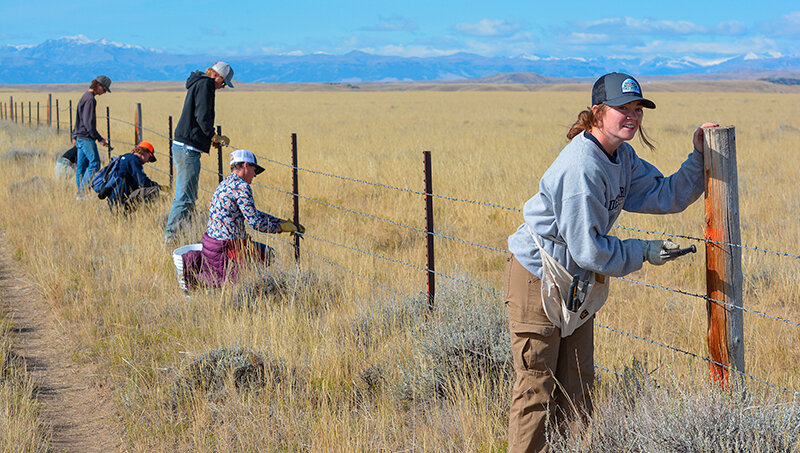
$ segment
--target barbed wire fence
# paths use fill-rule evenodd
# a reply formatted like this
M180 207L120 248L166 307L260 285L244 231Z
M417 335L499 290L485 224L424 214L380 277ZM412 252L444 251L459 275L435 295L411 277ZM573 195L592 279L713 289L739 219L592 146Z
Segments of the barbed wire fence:
M312 175L430 198L522 213L521 209L484 201L474 200L415 190L308 168L276 160L255 152L260 161L287 168L295 174L302 172ZM508 254L508 250L436 232L314 198L291 191L253 182L251 185L331 208L353 215L402 228L442 240L455 242L500 254ZM465 278L456 277L430 268L407 262L307 233L301 237L375 258L413 270L453 281L502 299L503 295L500 291ZM734 374L796 397L800 396L798 392L721 363L703 355L595 322L595 326L614 333L721 367ZM800 327L800 323L782 317L720 301L707 296L680 289L620 277L618 280L631 284L673 293L719 305L727 309L737 309L749 314L795 327ZM614 224L614 228L659 236L684 239L702 243L721 245L793 259L800 259L800 253L775 250L749 245L713 240L690 235L644 229ZM157 155L169 158L169 171L152 165L147 168L169 177L171 186L174 175L171 151L172 139L172 117L169 117L169 126L167 135L141 125L141 113L132 122L111 116L107 108L107 115L99 118L135 128L135 138L140 139L145 131L166 141L168 152L155 151ZM405 293L389 285L359 273L304 247L304 252L323 263L356 278L363 280L395 296L420 303L420 298ZM0 102L0 119L24 124L24 110L12 98L9 103ZM69 105L48 111L69 112L70 122L65 122L49 120L46 124L61 133L61 125L70 126L63 131L68 132L72 127L72 103L70 99ZM217 171L201 166L201 171L218 176L220 180L226 176L220 169L224 168L220 151ZM296 250L298 244L271 235L270 239ZM115 139L113 143L133 147L136 143ZM596 369L619 375L617 371L595 364ZM425 303L430 309L435 310L434 298L429 296ZM28 125L34 125L30 106L28 112ZM212 196L214 192L199 186L200 191ZM37 125L42 125L38 112L37 106ZM109 124L107 132L110 137L111 129ZM230 144L231 149L241 148ZM251 150L258 147L245 147Z

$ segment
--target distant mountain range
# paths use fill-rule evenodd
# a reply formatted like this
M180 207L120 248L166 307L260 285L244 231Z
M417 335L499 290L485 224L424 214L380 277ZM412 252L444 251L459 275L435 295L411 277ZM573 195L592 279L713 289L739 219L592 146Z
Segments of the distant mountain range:
M402 57L374 55L356 51L342 55L319 54L301 55L266 55L225 57L235 70L235 81L290 83L330 82L351 83L367 81L379 82L470 81L489 83L553 83L562 78L592 78L605 72L622 71L642 76L699 75L706 77L753 79L761 77L782 77L800 74L800 56L741 55L715 64L701 64L691 59L647 58L608 58L600 57L588 59L528 56L518 57L488 57L465 53L436 57ZM79 83L88 81L98 74L105 74L117 81L183 81L191 71L206 68L217 59L213 56L171 54L138 46L76 36L49 40L34 46L0 46L0 84L57 83Z

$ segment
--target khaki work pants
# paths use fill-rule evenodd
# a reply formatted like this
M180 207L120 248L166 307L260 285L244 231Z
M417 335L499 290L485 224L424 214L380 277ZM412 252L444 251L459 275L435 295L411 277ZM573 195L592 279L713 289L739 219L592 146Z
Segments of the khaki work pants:
M569 420L590 415L592 410L590 393L594 380L593 341L593 319L589 320L568 337L561 338L560 330L551 323L544 312L541 300L541 280L524 268L510 253L505 270L505 301L508 312L512 352L516 377L511 398L509 418L509 453L526 452L545 452L549 450L546 440L546 429L565 429Z

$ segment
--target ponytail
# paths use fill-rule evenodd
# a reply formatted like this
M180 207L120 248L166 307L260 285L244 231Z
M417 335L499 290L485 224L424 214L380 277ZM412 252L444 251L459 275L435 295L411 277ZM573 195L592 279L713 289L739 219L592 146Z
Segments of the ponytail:
M577 135L592 128L601 126L601 118L605 110L609 108L606 104L601 104L595 114L590 107L580 112L577 119L570 128L566 135L568 140L572 140ZM655 145L651 142L644 129L643 125L640 124L638 129L640 141L652 151L655 151Z
M600 125L599 117L603 115L601 114L608 108L605 104L601 104L596 116L590 108L585 109L578 114L578 118L570 128L567 134L567 138L571 140L576 136L584 131Z

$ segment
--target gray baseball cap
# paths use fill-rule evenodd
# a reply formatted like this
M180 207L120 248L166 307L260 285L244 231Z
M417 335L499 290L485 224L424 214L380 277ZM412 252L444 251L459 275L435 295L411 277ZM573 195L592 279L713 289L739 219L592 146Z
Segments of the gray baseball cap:
M650 100L643 97L639 83L631 76L627 74L614 72L602 76L594 84L592 92L592 105L605 104L611 106L618 106L637 100L641 101L643 107L655 109L656 105Z
M104 89L107 92L111 92L110 86L111 82L110 78L104 75L100 75L95 78L95 79Z
M224 80L227 87L233 88L232 79L234 72L230 65L222 61L220 61L213 64L212 69L220 75Z

